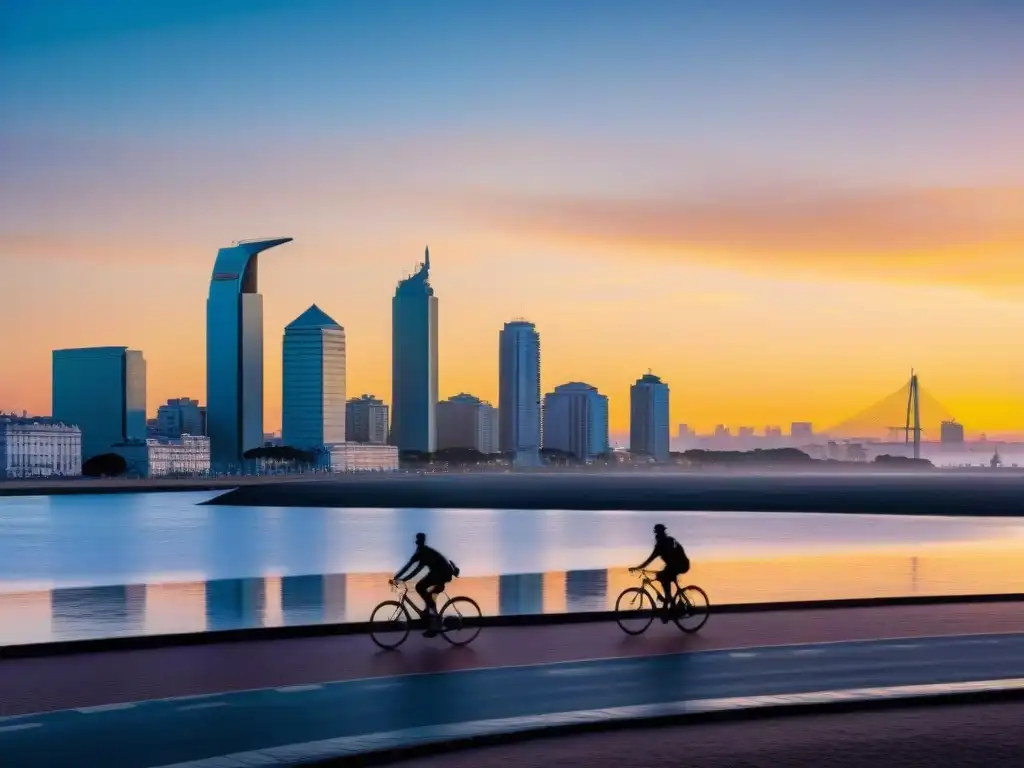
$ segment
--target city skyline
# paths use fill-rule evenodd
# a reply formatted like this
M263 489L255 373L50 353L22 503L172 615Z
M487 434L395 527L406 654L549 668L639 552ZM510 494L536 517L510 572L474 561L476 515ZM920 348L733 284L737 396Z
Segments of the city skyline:
M233 5L97 3L85 19L58 8L12 7L0 63L0 149L6 161L0 180L0 300L4 323L0 410L47 412L50 349L124 344L147 354L150 403L205 392L203 309L211 249L245 233L286 232L297 236L287 255L262 263L266 325L279 330L313 301L334 309L350 334L352 391L390 392L390 325L386 297L424 239L443 257L431 279L445 300L438 401L464 391L497 403L492 334L510 317L527 316L545 337L544 390L564 381L585 380L609 396L612 433L627 431L630 381L654 367L673 387L671 421L709 430L716 424L784 424L804 418L826 429L895 388L911 366L926 372L930 388L973 434L1024 433L1024 358L1006 351L1014 330L1024 326L1024 160L1017 148L1024 126L1015 73L1024 69L1023 8L1003 3L807 4L768 0L729 10L652 1L643 14L602 1L588 5L585 30L570 6L476 7L459 2L430 11L412 4L395 16L373 7L343 11L320 0ZM281 340L275 330L264 337L266 429L281 428ZM274 57L241 63L222 46L224 32L261 40L279 30ZM242 125L237 117L261 102L276 106ZM423 43L443 31L445 45L424 57Z

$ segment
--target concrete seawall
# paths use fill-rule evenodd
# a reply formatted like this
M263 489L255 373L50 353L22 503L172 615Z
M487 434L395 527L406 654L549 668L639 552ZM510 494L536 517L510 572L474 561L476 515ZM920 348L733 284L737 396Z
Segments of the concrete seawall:
M239 487L205 503L213 505L246 506L362 508L478 508L670 511L742 511L991 516L1024 516L1024 476L1013 474L908 473L846 474L636 473L582 473L402 475L329 479L311 483L285 482Z

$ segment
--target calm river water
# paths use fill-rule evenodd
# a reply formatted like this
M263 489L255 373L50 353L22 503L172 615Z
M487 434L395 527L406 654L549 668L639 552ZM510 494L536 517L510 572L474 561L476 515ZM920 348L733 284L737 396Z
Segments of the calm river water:
M409 558L417 530L458 563L463 574L452 590L474 596L487 613L589 610L610 607L619 591L634 581L623 568L643 560L650 551L652 524L661 521L684 543L695 565L689 577L706 588L716 603L866 596L1021 591L1024 564L1024 519L699 512L667 513L567 511L254 508L196 506L215 492L0 498L0 644L87 637L367 619L374 604L387 595L386 577Z

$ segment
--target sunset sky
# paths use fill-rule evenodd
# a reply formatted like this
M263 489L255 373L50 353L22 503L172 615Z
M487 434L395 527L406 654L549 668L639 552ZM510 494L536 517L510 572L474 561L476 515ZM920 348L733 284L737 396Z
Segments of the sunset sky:
M610 396L612 430L627 429L629 384L650 367L672 386L672 418L702 428L811 421L826 428L897 389L914 366L922 384L973 432L1024 432L1024 93L1024 3L1014 0L806 0L475 2L288 0L0 0L0 409L49 413L51 348L122 344L143 350L149 363L149 411L171 396L205 397L205 303L215 251L236 239L284 235L296 240L263 256L259 275L266 309L266 429L279 428L282 328L314 301L347 329L349 393L390 397L390 307L395 284L431 249L433 284L440 301L441 397L464 391L497 401L497 333L505 321L522 315L538 324L545 391L569 380L589 381Z

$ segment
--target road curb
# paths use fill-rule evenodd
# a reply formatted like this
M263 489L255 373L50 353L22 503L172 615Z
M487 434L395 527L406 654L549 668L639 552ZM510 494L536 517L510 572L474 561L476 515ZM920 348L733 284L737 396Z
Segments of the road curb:
M233 643L315 638L367 634L371 626L370 622L350 622L345 623L305 625L172 634L127 636L13 645L0 647L0 660L36 658L77 654L129 651ZM961 605L1024 602L1024 593L890 597L735 604L712 607L712 616L749 613L941 605ZM486 628L554 626L613 621L615 611L590 611L558 614L530 614L480 617L478 624Z

